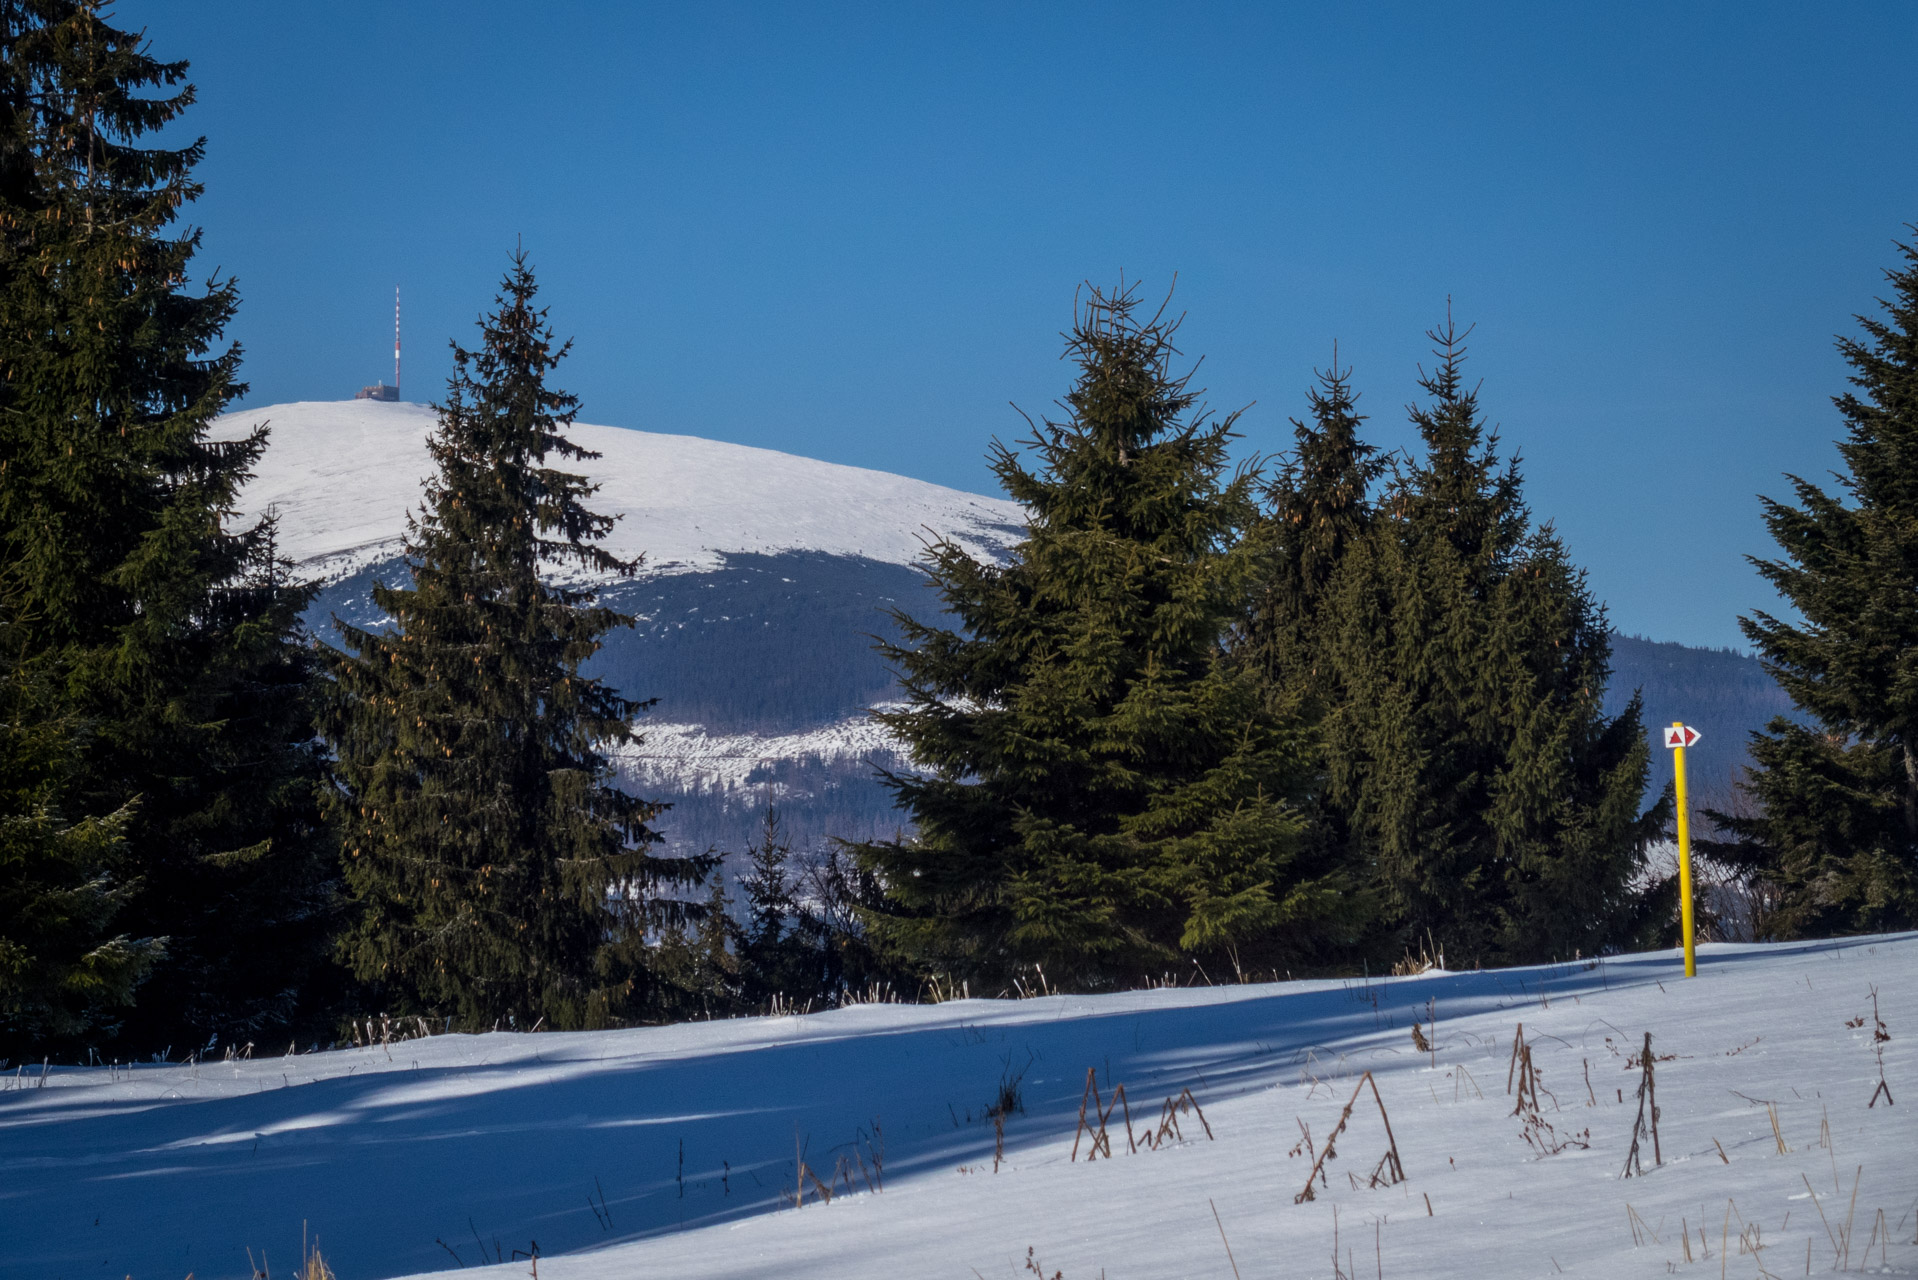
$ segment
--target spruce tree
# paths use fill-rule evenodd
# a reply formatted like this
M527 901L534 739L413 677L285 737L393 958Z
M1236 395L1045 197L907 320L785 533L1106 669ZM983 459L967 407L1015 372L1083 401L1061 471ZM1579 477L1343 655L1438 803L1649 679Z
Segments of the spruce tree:
M1307 392L1311 423L1293 419L1295 444L1265 488L1263 510L1255 529L1263 553L1251 606L1234 648L1235 655L1259 673L1276 708L1295 709L1314 722L1341 699L1323 655L1328 593L1347 552L1364 539L1372 524L1372 488L1387 469L1387 462L1358 434L1363 422L1348 370L1338 368L1336 346L1332 368L1318 373L1318 385Z
M792 852L775 809L768 806L759 838L746 849L747 868L739 882L748 912L739 940L740 978L746 1005L759 1008L778 996L788 1001L804 1000L818 994L820 979L817 950L806 936L791 861Z
M1765 519L1783 555L1752 563L1803 620L1796 623L1758 610L1740 623L1770 671L1814 726L1780 718L1753 739L1745 792L1758 803L1756 816L1713 815L1730 833L1711 850L1773 883L1782 893L1772 927L1786 937L1908 928L1918 925L1918 247L1900 244L1903 267L1886 273L1891 286L1882 317L1858 316L1864 336L1839 339L1854 389L1833 400L1846 426L1837 494L1792 475L1795 503L1764 499Z
M655 856L651 822L662 808L612 787L608 749L638 741L630 724L644 706L580 671L609 631L633 619L596 603L590 590L556 584L543 568L631 574L636 567L598 545L613 523L585 506L597 486L547 462L597 457L565 438L578 401L546 383L568 348L555 343L523 252L515 255L476 352L453 346L455 367L430 450L438 469L407 540L411 587L376 587L372 598L393 620L391 632L339 626L347 651L328 653L338 692L326 728L337 753L347 877L359 914L343 950L353 970L389 1008L452 1017L462 1026L601 1026L630 1016L653 1000L645 932L680 910L663 892L698 882L708 862Z
M958 626L949 629L898 615L902 640L881 647L899 671L907 705L875 716L905 743L919 772L885 777L917 828L912 837L859 845L862 863L883 882L892 906L867 916L878 941L927 970L990 984L1039 966L1053 985L1095 986L1203 963L1251 962L1282 952L1290 926L1324 912L1334 889L1299 866L1306 767L1297 737L1262 706L1255 681L1222 659L1221 641L1249 589L1254 551L1238 540L1252 513L1254 476L1225 477L1234 418L1215 419L1195 407L1196 394L1172 372L1174 324L1138 318L1134 293L1092 291L1067 346L1079 369L1061 420L1038 423L1028 444L1037 465L996 444L992 464L1006 492L1029 510L1026 533L1005 564L982 562L947 540L931 547L925 567Z
M295 1025L311 995L333 917L334 848L316 810L319 760L310 729L311 672L297 625L309 591L289 582L275 555L271 521L236 528L237 495L268 439L264 427L216 440L209 425L245 388L237 380L240 350L220 337L238 302L230 279L188 284L200 233L174 224L201 189L192 174L205 148L141 146L193 104L185 63L151 58L144 33L119 30L86 0L27 0L0 6L0 386L0 591L13 611L11 640L44 664L56 696L44 714L73 729L74 758L62 789L67 812L121 819L124 901L115 928L171 941L126 1022L128 1048L198 1045L206 1035L248 1039Z
M1231 641L1232 658L1258 679L1268 708L1281 717L1294 719L1310 732L1317 760L1323 721L1346 697L1329 650L1339 618L1330 598L1347 554L1364 542L1374 523L1372 490L1389 465L1359 433L1363 423L1349 370L1338 367L1336 344L1332 368L1317 373L1318 386L1307 389L1310 422L1293 418L1294 444L1264 488L1262 508L1247 540L1261 552L1247 610ZM1361 941L1378 916L1377 895L1367 887L1368 868L1339 807L1329 802L1322 775L1307 800L1306 862L1325 873L1340 870L1350 886L1338 899L1339 911L1322 916L1316 939L1301 935L1297 960L1322 964L1352 960L1351 944Z
M1387 947L1435 947L1451 965L1541 960L1594 951L1641 937L1656 906L1630 887L1667 810L1638 811L1649 760L1636 699L1616 718L1600 712L1610 665L1605 616L1550 526L1533 526L1515 460L1503 460L1463 374L1464 338L1449 323L1432 335L1440 362L1419 384L1431 399L1411 413L1425 446L1423 457L1397 469L1369 534L1348 549L1326 598L1335 623L1325 646L1331 704L1322 726L1327 765L1327 802L1341 817L1357 856L1370 866L1392 927Z
M164 939L128 937L115 924L141 885L127 875L124 832L131 813L126 808L98 817L74 817L62 809L77 750L73 728L49 713L48 673L10 641L14 626L10 617L0 617L0 785L0 1056L18 1059L64 1042L107 1036L164 949Z

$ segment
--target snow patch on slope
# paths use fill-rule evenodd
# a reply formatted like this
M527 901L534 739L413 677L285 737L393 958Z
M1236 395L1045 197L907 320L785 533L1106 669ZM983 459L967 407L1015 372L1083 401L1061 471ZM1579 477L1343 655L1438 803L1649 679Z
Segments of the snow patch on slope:
M915 563L928 536L949 536L976 555L991 557L1016 537L1025 517L1016 504L878 471L840 465L769 450L685 436L579 423L567 432L572 441L603 456L573 465L601 486L592 506L619 519L605 546L622 559L644 554L648 574L718 569L727 553L775 553L799 548L902 565ZM215 421L213 438L233 440L264 421L273 433L254 480L242 491L243 517L278 513L281 551L311 575L330 582L400 554L408 515L418 508L433 465L426 446L437 416L425 405L352 400L282 404L228 414Z
M733 790L747 785L754 773L770 763L781 761L813 761L821 763L870 761L897 768L904 760L900 745L881 727L862 715L822 727L787 734L713 733L698 724L641 722L643 741L617 751L615 759L622 772L645 787L670 786L690 791Z

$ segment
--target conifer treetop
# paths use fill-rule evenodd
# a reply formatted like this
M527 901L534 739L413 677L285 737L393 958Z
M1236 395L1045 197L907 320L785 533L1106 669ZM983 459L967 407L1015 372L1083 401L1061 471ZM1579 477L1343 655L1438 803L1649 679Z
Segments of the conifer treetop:
M1015 450L996 440L991 448L992 467L1010 497L1028 508L1034 526L1096 528L1113 537L1161 542L1168 555L1219 549L1237 525L1249 517L1254 472L1245 471L1220 490L1211 482L1223 469L1241 410L1216 418L1201 405L1203 392L1190 387L1199 365L1179 375L1171 364L1181 354L1174 340L1184 317L1168 317L1170 293L1150 319L1143 319L1137 284L1109 290L1087 283L1075 303L1075 327L1064 335L1064 356L1080 366L1075 384L1063 399L1064 420L1039 419L1026 442L1040 464L1029 468Z
M1797 504L1762 498L1767 527L1784 553L1779 559L1750 558L1752 565L1805 619L1799 626L1757 610L1740 625L1792 699L1832 730L1903 746L1911 775L1912 805L1918 806L1918 602L1918 407L1918 242L1896 245L1905 265L1885 272L1891 288L1881 316L1859 315L1862 336L1841 336L1836 345L1849 365L1852 390L1833 398L1847 430L1837 445L1847 469L1835 475L1837 494L1796 475L1788 475Z
M1498 431L1488 425L1479 410L1479 386L1465 383L1464 367L1472 325L1461 331L1452 317L1449 298L1445 323L1425 332L1438 363L1429 371L1421 364L1417 383L1431 401L1408 406L1408 416L1427 446L1425 460L1408 465L1399 477L1395 505L1404 513L1407 502L1425 508L1426 516L1414 522L1444 538L1468 561L1484 557L1501 561L1522 544L1531 528L1531 515L1523 499L1519 458L1500 459Z
M188 62L153 59L144 32L119 30L108 23L97 0L15 0L0 17L0 60L9 81L6 96L25 109L22 122L38 143L27 152L47 186L82 192L81 217L87 227L123 224L148 234L171 221L181 205L197 199L203 189L190 175L205 153L204 137L182 148L140 148L134 141L171 123L197 102L196 88L186 81ZM171 95L147 96L141 90L182 86Z
M533 306L538 287L523 248L516 250L493 310L478 320L484 341L477 352L451 342L455 365L445 404L437 407L442 427L428 445L441 470L427 488L423 519L428 522L446 522L461 506L493 499L533 513L533 528L495 530L495 536L513 536L511 556L529 568L540 562L574 562L584 570L633 574L643 559L622 560L599 544L618 518L592 513L582 502L599 489L580 475L543 466L549 454L580 462L601 457L563 435L578 414L578 397L546 385L546 376L570 353L571 341L556 343L544 308ZM488 460L484 474L471 467L472 459Z
M1312 425L1294 417L1295 449L1282 460L1266 495L1276 517L1299 542L1298 569L1308 596L1315 596L1326 587L1350 540L1359 535L1369 519L1368 492L1390 466L1376 448L1358 435L1367 416L1358 412L1358 394L1353 390L1351 366L1340 368L1336 341L1329 368L1313 371L1317 385L1306 390Z

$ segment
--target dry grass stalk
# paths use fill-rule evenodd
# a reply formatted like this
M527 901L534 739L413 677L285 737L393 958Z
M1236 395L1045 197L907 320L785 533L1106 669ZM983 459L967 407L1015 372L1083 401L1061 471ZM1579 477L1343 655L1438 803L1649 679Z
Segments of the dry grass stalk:
M1839 1241L1841 1248L1840 1270L1848 1270L1854 1217L1859 1180L1862 1174L1862 1165L1858 1165L1856 1172L1845 1225L1839 1234Z
M1454 1066L1453 1073L1455 1084L1455 1103L1462 1100L1462 1089L1466 1084L1472 1087L1476 1096L1482 1101L1484 1096L1475 1079L1462 1063Z
M1419 1022L1415 1017L1411 1025L1411 1036L1415 1049L1419 1052L1429 1055L1431 1067L1436 1068L1436 1014L1435 999L1428 999L1427 1020L1430 1026L1429 1036L1421 1027Z
M1834 1251L1834 1262L1836 1262L1841 1253L1840 1247L1836 1235L1832 1232L1829 1221L1815 1192L1806 1176L1801 1173L1801 1179L1804 1183L1815 1207L1821 1219L1821 1223L1827 1231L1828 1240Z
M1386 1152L1372 1172L1367 1186L1393 1185L1406 1179L1385 1108L1371 1072L1367 1070L1362 1076L1352 1096L1344 1107L1337 1125L1328 1137L1309 1174L1304 1187L1294 1198L1295 1204L1315 1199L1314 1181L1328 1186L1322 1169L1326 1161L1335 1157L1335 1144L1349 1122L1361 1093L1369 1084L1383 1123L1388 1143Z
M1209 1198L1208 1203L1211 1208L1217 1226L1236 1280L1240 1280L1240 1273L1233 1255L1220 1218L1214 1202Z
M793 1200L795 1208L803 1207L806 1183L810 1180L821 1202L829 1205L832 1197L831 1185L821 1181L804 1159L802 1142L796 1131L795 1136L795 1161L796 1173Z
M1521 1041L1516 1050L1516 1081L1517 1099L1513 1115L1522 1118L1522 1133L1526 1141L1543 1155L1556 1154L1570 1147L1589 1149L1589 1129L1577 1134L1561 1136L1543 1116L1539 1100L1542 1076L1535 1065L1531 1046ZM1560 1109L1556 1097L1546 1088L1544 1094L1553 1101L1555 1111Z
M1136 1153L1137 1143L1134 1137L1124 1085L1116 1085L1110 1101L1104 1101L1097 1086L1095 1069L1089 1067L1075 1134L1071 1161L1076 1161L1081 1134L1088 1136L1088 1161L1095 1160L1102 1151L1109 1160L1113 1155L1107 1125L1114 1110L1121 1110L1127 1134L1129 1153ZM1088 1120L1088 1108L1093 1116Z
M294 1280L338 1280L325 1262L319 1250L317 1239L308 1240L307 1223L303 1220L301 1262L294 1274ZM265 1273L265 1257L262 1253L261 1275Z
M1655 1096L1655 1057L1652 1051L1650 1033L1646 1032L1638 1063L1642 1069L1641 1081L1637 1091L1639 1108L1622 1177L1628 1177L1643 1173L1640 1146L1642 1138L1648 1133L1654 1145L1655 1166L1662 1166L1658 1129L1659 1110Z
M1869 1254L1874 1243L1881 1249L1881 1268L1888 1268L1888 1257L1887 1248L1889 1240L1890 1230L1886 1222L1884 1212L1882 1208L1877 1211L1871 1236L1863 1252L1863 1260L1868 1264Z
M1141 1144L1154 1151L1167 1140L1184 1141L1177 1117L1182 1113L1197 1116L1208 1139L1213 1141L1213 1133L1196 1100L1186 1087L1178 1096L1167 1098L1162 1108L1161 1117L1156 1129L1148 1132Z
M1781 1127L1778 1120L1775 1103L1767 1101L1768 1112L1778 1154L1788 1154L1791 1150L1783 1141Z
M1871 990L1874 1026L1873 1042L1880 1078L1868 1104L1868 1109L1874 1108L1881 1093L1889 1106L1895 1105L1885 1076L1883 1061L1883 1046L1890 1038L1886 1025L1879 1015L1878 994L1874 985Z
M1046 1277L1043 1267L1037 1263L1034 1248L1029 1246L1027 1257L1025 1261L1025 1269L1028 1273L1038 1276L1042 1280L1063 1280L1062 1271L1055 1270L1050 1278Z

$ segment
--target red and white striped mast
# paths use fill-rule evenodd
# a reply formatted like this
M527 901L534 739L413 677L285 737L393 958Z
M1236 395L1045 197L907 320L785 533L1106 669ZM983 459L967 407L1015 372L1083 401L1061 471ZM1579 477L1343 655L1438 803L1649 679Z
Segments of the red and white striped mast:
M396 284L395 295L395 341L394 348L395 376L394 387L397 400L400 386L401 359L400 318L400 293L399 288Z

